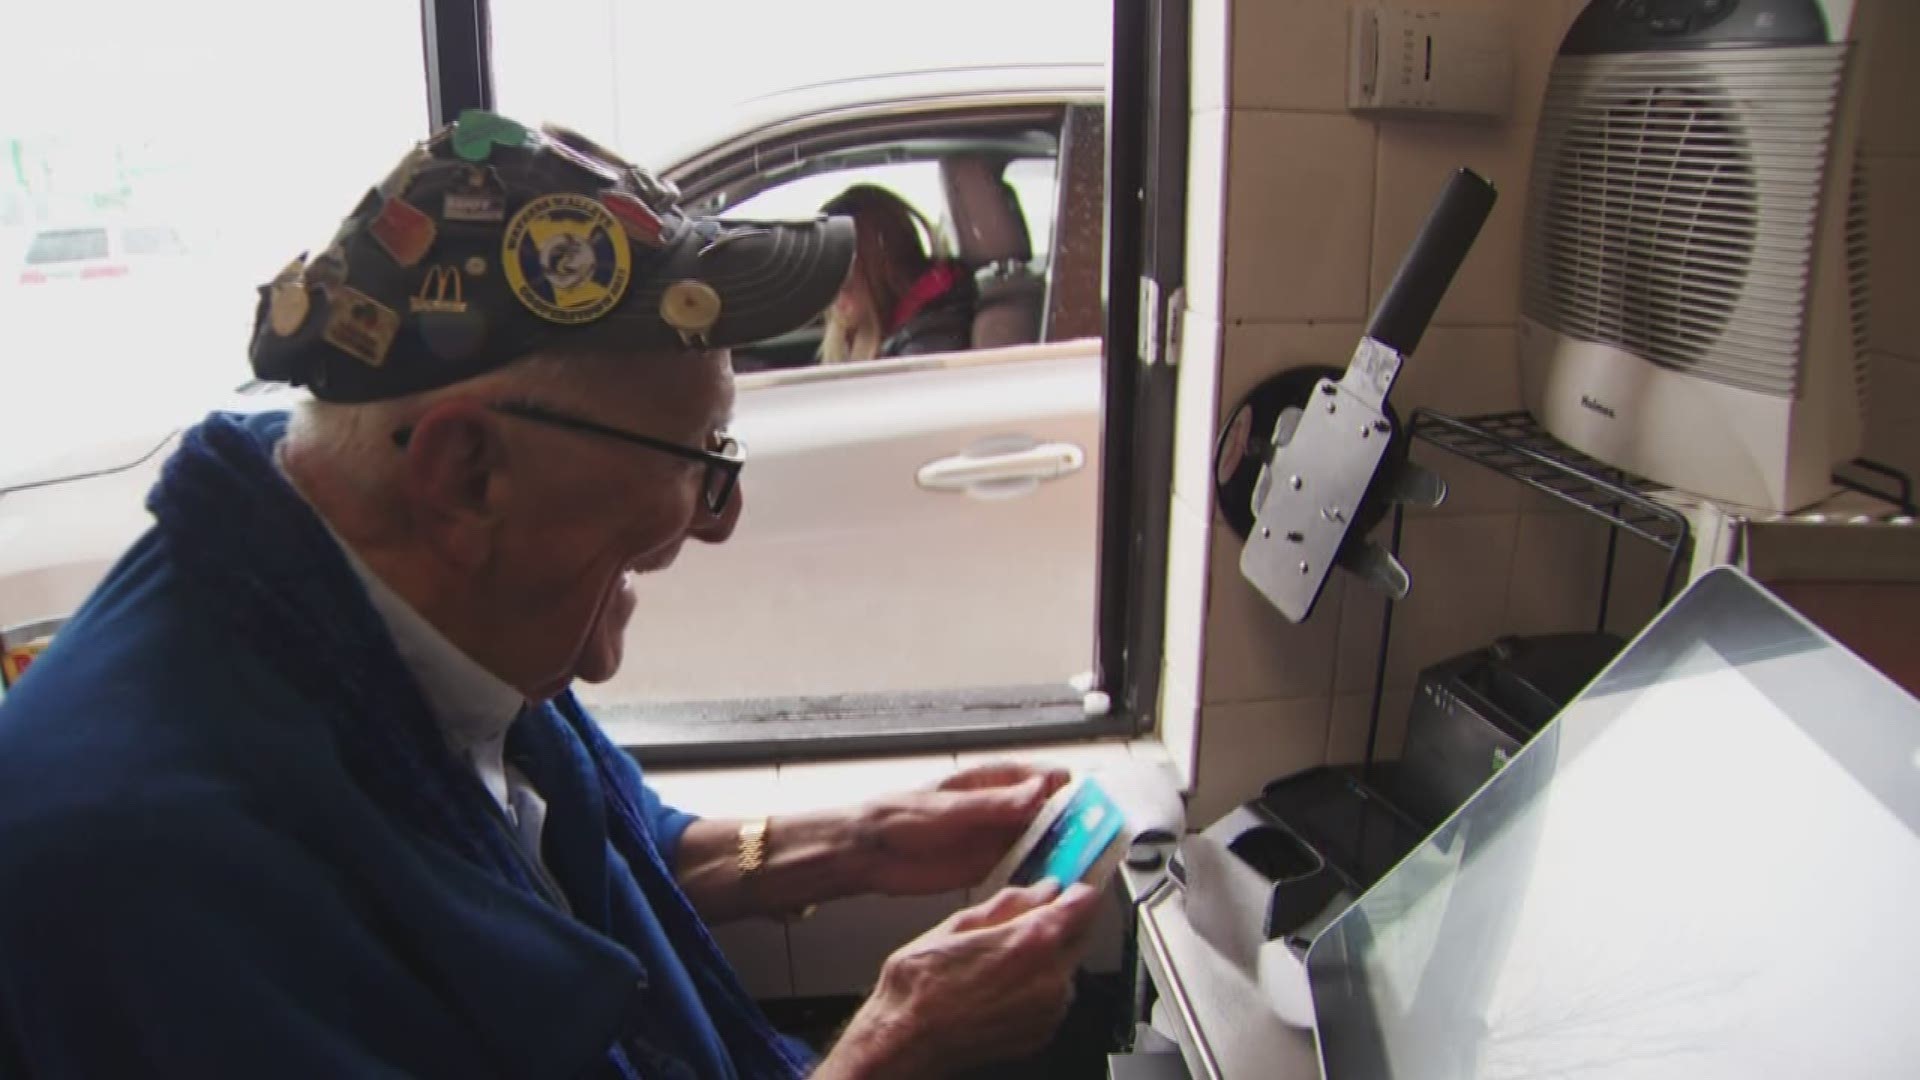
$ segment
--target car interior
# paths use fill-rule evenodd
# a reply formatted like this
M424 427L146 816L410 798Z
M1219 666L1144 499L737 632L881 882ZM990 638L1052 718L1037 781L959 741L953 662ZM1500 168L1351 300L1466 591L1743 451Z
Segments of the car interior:
M937 215L956 258L974 275L979 295L972 330L974 349L1014 346L1050 340L1046 332L1049 273L1058 244L1050 243L1037 255L1032 225L1008 174L1009 166L1022 161L1057 162L1061 156L1060 119L1056 112L1043 127L1028 123L930 135L914 131L886 141L873 141L870 126L867 141L853 142L845 130L811 135L796 144L775 149L793 158L790 166L766 168L767 144L756 145L746 156L760 160L759 172L730 169L726 163L708 172L709 182L689 194L689 203L702 213L721 213L771 189L806 178L913 162L937 164L942 206ZM817 364L824 319L817 319L809 326L734 352L735 370L741 373L798 368ZM1057 203L1061 177L1056 170L1052 199Z

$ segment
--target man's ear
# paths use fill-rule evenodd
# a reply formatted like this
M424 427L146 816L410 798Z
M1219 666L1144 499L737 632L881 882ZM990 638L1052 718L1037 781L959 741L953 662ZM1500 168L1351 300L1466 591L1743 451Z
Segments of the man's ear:
M484 565L490 556L495 528L505 515L512 495L511 475L500 418L476 402L456 400L434 405L415 422L405 449L405 486L417 520L429 544L458 565L470 569Z

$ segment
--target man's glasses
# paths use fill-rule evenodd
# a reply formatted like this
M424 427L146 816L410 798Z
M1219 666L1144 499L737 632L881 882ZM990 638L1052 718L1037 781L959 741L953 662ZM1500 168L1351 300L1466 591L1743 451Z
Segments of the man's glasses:
M734 494L746 454L745 445L725 433L716 434L714 449L700 449L623 430L557 411L526 401L490 403L488 408L503 414L534 422L600 436L703 463L705 467L702 488L705 507L710 514L718 516L724 513ZM412 427L405 427L394 432L393 439L397 446L405 447L412 436Z

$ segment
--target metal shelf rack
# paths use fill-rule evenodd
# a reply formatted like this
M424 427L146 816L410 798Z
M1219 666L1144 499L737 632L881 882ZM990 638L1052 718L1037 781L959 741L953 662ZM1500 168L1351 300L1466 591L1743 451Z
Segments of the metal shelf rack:
M1660 486L1598 461L1555 440L1524 410L1458 419L1423 407L1411 413L1411 437L1484 467L1596 517L1608 525L1608 541L1597 626L1605 630L1620 536L1623 531L1668 553L1660 600L1663 605L1671 596L1691 539L1689 522L1683 513L1650 497ZM1365 774L1373 771L1393 620L1393 603L1387 602L1383 616L1364 761ZM1398 556L1403 533L1404 509L1396 503L1391 525L1390 548Z

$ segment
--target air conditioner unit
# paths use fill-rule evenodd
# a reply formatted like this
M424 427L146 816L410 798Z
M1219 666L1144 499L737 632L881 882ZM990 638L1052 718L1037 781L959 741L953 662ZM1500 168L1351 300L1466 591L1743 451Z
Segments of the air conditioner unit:
M1533 161L1523 266L1522 383L1526 406L1550 433L1587 454L1653 481L1722 502L1775 510L1798 510L1831 494L1833 468L1860 453L1865 395L1866 241L1864 171L1858 156L1862 74L1854 41L1860 10L1883 0L1592 0L1565 37L1552 68Z

